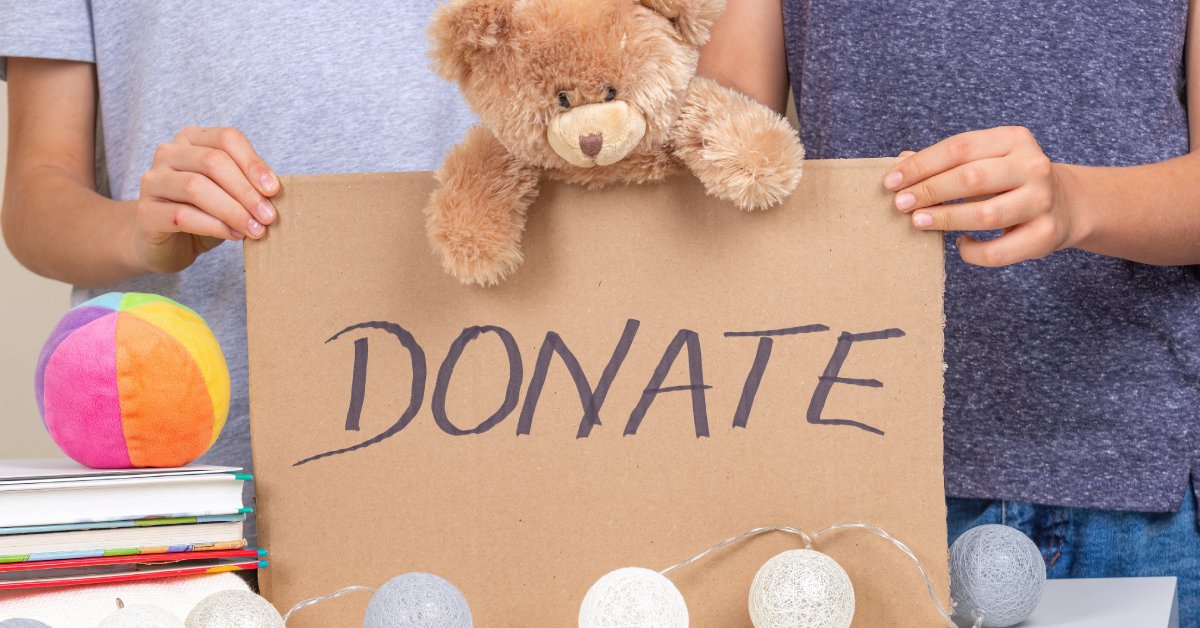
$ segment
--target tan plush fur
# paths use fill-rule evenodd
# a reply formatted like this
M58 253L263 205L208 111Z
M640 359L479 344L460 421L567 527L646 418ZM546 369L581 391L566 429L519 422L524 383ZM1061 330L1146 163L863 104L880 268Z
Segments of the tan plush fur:
M592 187L614 183L659 181L687 166L713 195L748 210L770 207L794 191L801 175L803 152L794 130L775 112L735 91L695 76L699 47L708 39L708 29L725 8L722 0L453 0L437 12L431 31L435 64L441 76L456 82L482 122L447 157L437 175L439 186L426 211L428 232L446 270L465 283L494 285L515 270L521 262L520 244L527 209L536 197L539 177L544 175Z

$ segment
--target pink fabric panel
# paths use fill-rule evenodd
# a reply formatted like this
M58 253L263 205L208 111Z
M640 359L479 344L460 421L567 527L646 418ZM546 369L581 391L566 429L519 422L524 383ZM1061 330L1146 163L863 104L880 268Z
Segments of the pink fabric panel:
M75 331L60 344L47 363L44 377L45 391L45 420L51 436L63 451L76 461L94 468L127 468L131 466L123 432L116 377L115 348L116 326L118 317L114 314L91 322Z

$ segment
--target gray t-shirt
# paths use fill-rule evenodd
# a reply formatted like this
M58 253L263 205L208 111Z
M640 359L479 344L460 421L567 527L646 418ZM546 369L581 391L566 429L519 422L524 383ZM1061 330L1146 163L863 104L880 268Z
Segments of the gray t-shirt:
M113 199L137 199L141 175L150 167L155 149L187 125L236 127L243 130L266 161L280 174L421 170L436 169L445 151L460 139L475 119L452 84L442 81L430 69L425 31L438 0L372 3L345 1L314 2L207 0L0 0L0 79L5 78L6 56L35 57L86 61L96 63L108 183ZM233 387L228 424L203 462L250 467L244 279L240 244L228 242L201 256L189 269L173 276L147 276L101 290L74 290L76 303L107 291L136 291L166 295L195 309L210 323L226 354Z
M1149 266L1072 249L1002 269L977 268L961 262L952 233L947 239L945 461L947 494L959 497L1015 500L1065 506L1159 512L1178 510L1190 477L1200 480L1200 266ZM785 0L784 9L789 65L805 147L810 158L882 157L924 147L961 131L1009 124L1028 126L1054 161L1090 165L1122 166L1162 161L1191 151L1184 74L1188 0L1089 1L917 0L886 4L856 0ZM1129 207L1128 211L1154 211L1153 207Z

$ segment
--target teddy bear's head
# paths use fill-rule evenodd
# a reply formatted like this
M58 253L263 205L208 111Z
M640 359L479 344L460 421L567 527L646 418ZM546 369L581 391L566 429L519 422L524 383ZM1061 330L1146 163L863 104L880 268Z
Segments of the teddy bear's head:
M511 153L527 162L547 168L608 166L619 161L638 149L655 149L665 144L696 67L699 48L708 38L710 26L724 9L725 0L454 0L437 11L431 31L436 68L444 78L458 83L468 103Z

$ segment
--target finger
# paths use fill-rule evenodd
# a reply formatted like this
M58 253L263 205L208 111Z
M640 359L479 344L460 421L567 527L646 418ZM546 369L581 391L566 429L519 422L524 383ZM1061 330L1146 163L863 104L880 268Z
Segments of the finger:
M1022 127L1000 127L991 129L972 131L950 137L908 157L887 174L884 179L885 187L892 190L899 190L960 165L976 160L1004 156L1018 143L1032 138L1032 134Z
M912 220L914 227L924 230L953 231L984 231L1001 229L1033 220L1044 212L1044 208L1039 207L1033 195L1022 190L1015 190L1006 193L972 202L944 205L919 210L913 213Z
M150 227L160 233L185 233L225 240L242 240L243 236L215 217L202 211L195 206L167 201L154 201L152 206Z
M240 234L255 239L260 238L265 232L264 226L246 211L247 210L224 190L206 176L197 173L167 170L151 179L151 184L147 191L157 199L192 205L202 211L213 216Z
M934 206L949 201L984 195L1002 193L1019 187L1024 181L1023 175L1014 168L1011 160L1001 157L983 159L959 166L921 181L915 185L901 190L896 196L894 202L897 209L908 212L917 209Z
M209 178L236 200L264 225L270 224L274 221L276 214L273 204L258 191L228 153L220 149L172 143L160 147L158 156L163 164L174 170L200 173Z
M263 196L270 197L279 192L280 184L275 174L258 154L249 140L237 129L226 127L187 127L177 136L194 145L220 149L228 153L247 178Z
M957 242L961 258L966 262L977 266L994 267L1005 266L1032 259L1044 257L1054 250L1051 226L1049 220L1038 220L1014 227L998 238L987 241L980 241L965 235L960 237Z
M900 159L904 159L913 155L916 154L914 151L906 150L899 153L898 158Z

